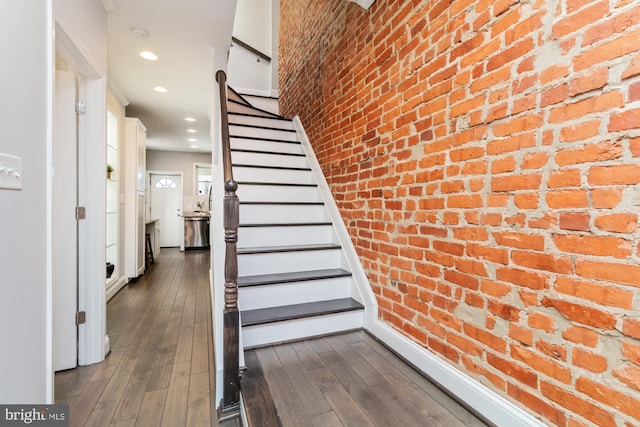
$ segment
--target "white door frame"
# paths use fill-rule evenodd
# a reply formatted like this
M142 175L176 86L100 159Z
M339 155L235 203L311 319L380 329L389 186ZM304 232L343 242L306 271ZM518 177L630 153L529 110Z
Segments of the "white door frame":
M181 171L169 171L151 170L147 170L147 187L146 192L151 198L151 175L172 175L181 177L181 185L179 190L179 194L180 200L184 200L184 173ZM184 251L184 227L180 227L180 251ZM151 203L149 201L148 211L145 213L150 214ZM181 210L183 215L184 211L184 205Z
M78 204L86 208L86 219L79 221L78 234L78 311L86 311L86 323L78 327L78 365L86 365L102 361L106 352L105 345L108 341L106 334L105 257L105 239L106 180L105 176L106 154L106 78L97 72L91 61L56 22L54 36L55 52L63 57L76 71L81 78L80 90L79 96L85 100L87 106L86 115L79 117L78 130Z

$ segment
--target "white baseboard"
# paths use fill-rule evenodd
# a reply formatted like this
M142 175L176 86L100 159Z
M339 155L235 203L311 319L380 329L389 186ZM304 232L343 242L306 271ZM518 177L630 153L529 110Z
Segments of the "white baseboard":
M377 338L439 385L464 402L478 414L497 426L512 427L524 427L537 426L542 427L546 425L474 379L440 359L390 327L378 319L369 326L368 331Z
M124 287L127 282L126 278L125 277L121 277L115 282L106 289L106 297L105 299L107 303L122 287Z
M109 354L110 350L110 339L108 335L105 335L104 340L104 353L105 357Z

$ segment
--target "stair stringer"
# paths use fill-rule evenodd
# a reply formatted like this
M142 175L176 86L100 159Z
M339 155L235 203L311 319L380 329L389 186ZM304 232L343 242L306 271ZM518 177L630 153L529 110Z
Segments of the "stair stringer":
M334 232L342 248L342 252L349 269L352 274L352 281L354 294L359 296L358 300L364 307L364 325L367 330L371 328L377 319L378 304L368 279L344 222L321 168L307 134L299 117L295 116L292 120L308 162L314 176L327 211L334 228Z

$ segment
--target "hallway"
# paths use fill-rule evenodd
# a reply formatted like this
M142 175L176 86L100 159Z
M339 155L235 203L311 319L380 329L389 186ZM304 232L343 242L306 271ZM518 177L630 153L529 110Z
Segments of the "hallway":
M164 426L168 427L212 425L211 421L216 419L211 403L214 380L214 373L211 346L211 311L208 285L209 251L181 252L177 249L164 248L157 256L155 265L136 283L126 285L107 305L107 320L112 352L104 362L58 373L55 380L56 402L70 404L71 427L94 426Z
M112 351L104 362L56 374L56 403L69 403L71 427L140 426L190 427L197 426L218 426L215 409L212 405L214 376L211 341L211 311L208 286L209 252L163 249L156 258L156 263L138 282L125 286L108 304L108 330ZM251 350L246 354L245 397L255 426L266 425L267 419L256 400L273 400L279 420L271 425L298 426L387 425L480 426L484 424L364 332L360 331ZM238 419L222 424L227 427L238 426ZM255 384L246 384L250 377Z

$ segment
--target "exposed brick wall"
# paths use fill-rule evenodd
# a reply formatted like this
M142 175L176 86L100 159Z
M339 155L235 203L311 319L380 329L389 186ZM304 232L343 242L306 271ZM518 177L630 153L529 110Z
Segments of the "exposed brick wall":
M640 203L640 0L587 1L583 0L377 1L369 11L343 0L281 0L280 75L281 112L289 116L300 114L377 296L381 318L432 352L533 413L547 423L562 426L640 425L640 231L637 220Z

